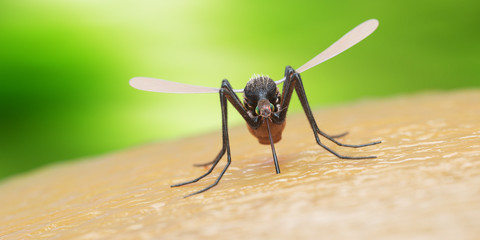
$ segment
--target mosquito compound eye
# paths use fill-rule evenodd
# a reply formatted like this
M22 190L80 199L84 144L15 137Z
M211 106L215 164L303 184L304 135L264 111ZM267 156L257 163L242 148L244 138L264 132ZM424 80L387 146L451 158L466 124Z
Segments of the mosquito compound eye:
M270 104L270 108L271 112L274 112L274 106L271 102Z
M257 106L255 109L255 113L258 115L260 115L259 107Z

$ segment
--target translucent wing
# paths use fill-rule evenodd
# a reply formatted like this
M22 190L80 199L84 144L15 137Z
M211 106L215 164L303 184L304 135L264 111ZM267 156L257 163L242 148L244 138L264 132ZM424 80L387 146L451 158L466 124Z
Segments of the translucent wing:
M347 33L329 47L309 61L297 69L296 68L296 72L300 73L305 71L339 54L344 51L353 46L368 36L375 31L379 24L378 20L374 19L370 19L362 23ZM286 80L283 78L274 83L279 84Z
M172 93L218 93L220 89L219 88L215 88L186 84L180 83L159 79L144 77L134 77L129 82L131 86L137 89L142 90L155 92ZM243 88L242 90L235 90L235 92L243 92Z
M350 31L325 50L303 65L295 70L299 73L303 72L337 55L356 44L374 32L378 25L378 20L372 19L364 22ZM135 88L147 91L169 93L218 93L220 89L216 88L185 84L159 79L143 77L135 77L130 80L130 85ZM274 83L279 84L286 80L283 78ZM233 92L241 93L244 89L237 89Z

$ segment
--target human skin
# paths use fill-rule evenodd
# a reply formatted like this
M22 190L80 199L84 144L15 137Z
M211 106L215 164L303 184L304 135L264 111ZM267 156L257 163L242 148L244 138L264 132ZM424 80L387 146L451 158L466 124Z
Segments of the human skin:
M480 233L480 90L460 90L452 92L433 92L382 99L367 100L316 110L314 115L321 130L334 135L349 131L340 141L351 145L381 140L382 144L356 149L339 147L323 139L328 146L343 155L354 156L377 155L376 159L354 160L339 159L318 146L304 114L300 112L290 112L282 139L276 147L282 173L276 175L269 146L259 144L244 126L230 126L232 164L219 184L206 192L186 198L182 197L213 183L227 159L222 159L215 172L196 183L174 189L169 185L196 178L207 170L203 167L192 167L194 163L210 162L221 148L221 132L167 142L154 143L96 157L81 159L46 167L3 181L0 186L0 239L145 239L203 239L207 238L232 239L373 239L475 239Z

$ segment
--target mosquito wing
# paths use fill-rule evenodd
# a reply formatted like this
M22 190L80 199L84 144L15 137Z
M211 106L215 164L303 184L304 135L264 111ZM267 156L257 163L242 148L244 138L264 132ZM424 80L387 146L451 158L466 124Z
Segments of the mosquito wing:
M378 25L378 20L372 19L364 22L350 31L325 50L303 65L295 70L299 73L303 72L337 55L356 44L374 32ZM147 91L169 93L218 93L220 89L208 87L173 82L165 80L143 77L135 77L130 80L130 85L135 88ZM285 78L280 79L274 83L278 84L284 82ZM233 92L241 93L244 89L238 89Z
M379 24L378 20L374 19L370 19L362 23L347 33L342 37L322 52L306 63L297 69L296 68L296 72L300 73L305 71L337 55L358 43L375 31ZM285 81L285 77L275 82L277 85Z
M219 88L215 88L202 86L192 85L180 83L159 79L144 77L135 77L130 80L129 83L131 86L137 89L147 91L169 93L180 93L178 94L187 93L218 93L220 89ZM239 90L233 90L236 92L243 92L243 89Z

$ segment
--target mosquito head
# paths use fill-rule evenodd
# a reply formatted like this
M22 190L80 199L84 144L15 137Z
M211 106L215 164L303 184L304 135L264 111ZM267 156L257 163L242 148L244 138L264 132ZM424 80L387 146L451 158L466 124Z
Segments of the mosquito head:
M274 105L264 98L260 99L262 100L259 100L257 105L255 109L256 114L264 118L268 118L270 115L274 110Z
M279 103L280 99L280 95L277 86L273 80L267 76L255 75L248 81L244 91L244 103L246 107L257 115L265 118L269 117L271 113L275 111L275 106Z

